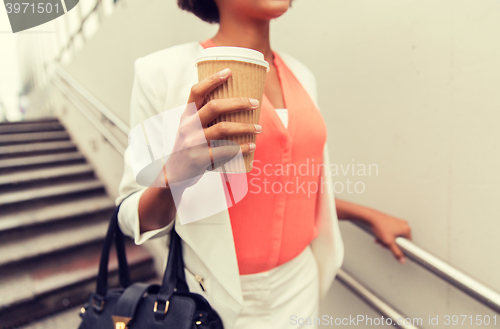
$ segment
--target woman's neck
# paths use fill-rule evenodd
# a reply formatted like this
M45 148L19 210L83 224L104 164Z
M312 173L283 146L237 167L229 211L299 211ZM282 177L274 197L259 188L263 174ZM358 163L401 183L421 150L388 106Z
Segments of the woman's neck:
M244 20L239 17L221 15L219 30L212 40L217 46L231 46L249 48L259 51L264 54L265 60L269 62L270 64L273 63L273 53L270 45L269 26L269 21Z

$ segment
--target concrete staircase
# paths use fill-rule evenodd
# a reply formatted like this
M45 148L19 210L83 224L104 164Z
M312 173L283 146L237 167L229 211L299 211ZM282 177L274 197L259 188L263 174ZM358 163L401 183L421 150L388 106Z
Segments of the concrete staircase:
M48 118L39 120L14 123L0 123L0 329L19 327L43 318L62 325L50 327L54 329L68 328L63 321L56 321L59 315L78 323L78 313L65 311L77 307L86 301L90 292L94 290L100 252L110 216L114 208L114 200L107 196L102 183L95 177L92 169L57 119ZM153 262L149 254L128 240L127 245L127 254L133 280L149 280L155 277ZM113 254L110 265L112 286L118 282L116 274L117 263Z

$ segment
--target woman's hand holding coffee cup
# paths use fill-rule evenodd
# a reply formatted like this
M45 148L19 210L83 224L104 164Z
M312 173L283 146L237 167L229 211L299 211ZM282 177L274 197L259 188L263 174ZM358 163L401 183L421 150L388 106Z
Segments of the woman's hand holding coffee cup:
M188 103L195 103L197 108L200 121L205 131L205 136L208 141L222 139L230 136L249 135L261 133L261 126L249 123L229 122L220 122L208 127L209 124L220 115L248 110L257 110L259 106L259 101L255 99L243 97L239 98L215 99L205 103L206 96L216 88L228 80L231 75L230 69L226 69L209 77L194 85L191 90ZM244 154L250 153L255 150L255 143L246 143L240 145Z
M166 163L164 174L168 184L181 182L184 188L194 185L208 168L216 162L227 161L235 157L241 150L241 154L250 154L256 149L255 143L250 142L240 144L226 140L225 146L214 142L233 136L259 134L262 130L261 126L251 123L229 122L220 122L210 125L217 117L225 114L243 111L253 111L259 108L259 101L248 97L217 99L206 102L206 96L230 78L231 74L230 69L225 69L193 85L188 100L188 104L181 117L180 123L173 150ZM198 111L194 114L193 106Z

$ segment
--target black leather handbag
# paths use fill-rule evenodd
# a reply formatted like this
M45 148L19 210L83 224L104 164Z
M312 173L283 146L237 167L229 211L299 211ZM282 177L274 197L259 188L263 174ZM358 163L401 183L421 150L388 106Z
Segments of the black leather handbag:
M222 321L216 311L212 309L206 299L198 294L190 293L185 278L181 240L176 231L172 228L167 266L164 275L162 285L139 283L131 283L125 251L124 236L119 228L117 216L119 205L113 213L107 233L102 251L97 279L96 291L92 293L87 304L83 307L80 315L82 319L79 329L154 329L158 328L169 329L223 329ZM114 239L119 267L119 276L121 288L108 289L108 270L109 254Z

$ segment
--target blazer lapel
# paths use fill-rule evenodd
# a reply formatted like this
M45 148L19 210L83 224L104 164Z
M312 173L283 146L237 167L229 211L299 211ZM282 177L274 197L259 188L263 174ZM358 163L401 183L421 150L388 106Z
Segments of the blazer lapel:
M201 261L217 281L222 285L233 300L232 302L239 305L243 305L243 300L239 276L239 272L235 250L231 225L229 218L228 211L226 210L202 220L182 225L176 219L176 230L182 239L198 256Z

